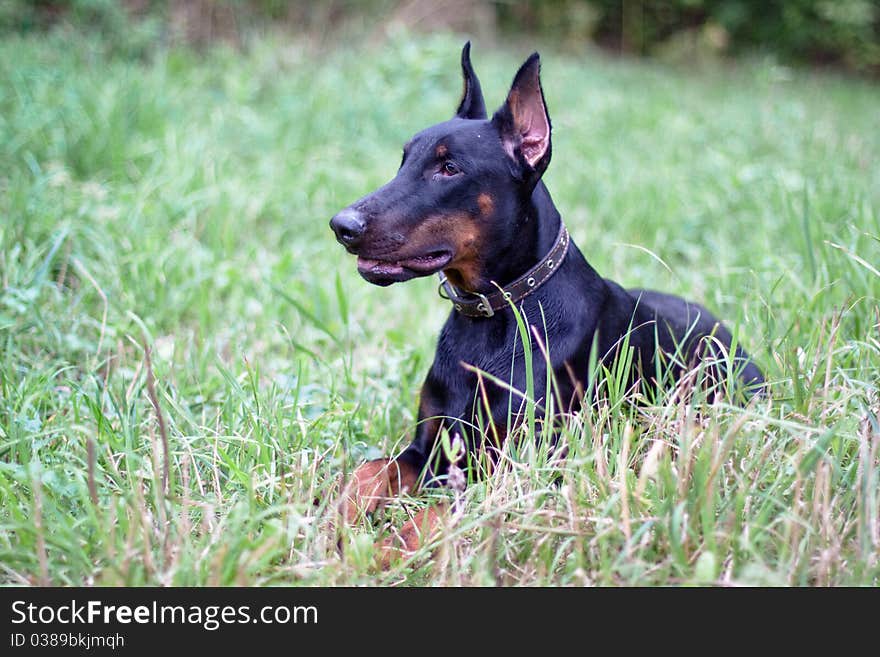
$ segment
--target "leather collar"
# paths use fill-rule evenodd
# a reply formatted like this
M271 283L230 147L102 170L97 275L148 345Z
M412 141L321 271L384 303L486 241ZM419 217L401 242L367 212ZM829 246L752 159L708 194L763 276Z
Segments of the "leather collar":
M570 239L566 226L561 221L559 233L553 246L540 262L521 276L495 293L488 295L476 293L462 292L450 284L443 272L439 272L440 284L438 290L440 296L451 301L455 310L468 317L492 317L496 312L508 307L512 303L516 304L542 286L558 269L566 256Z

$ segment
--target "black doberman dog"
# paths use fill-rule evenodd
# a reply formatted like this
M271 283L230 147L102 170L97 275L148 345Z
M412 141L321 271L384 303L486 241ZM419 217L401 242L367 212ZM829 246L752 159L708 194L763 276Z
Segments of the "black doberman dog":
M461 53L464 93L454 118L418 133L405 146L399 171L392 181L338 213L329 223L339 242L357 258L358 271L367 281L381 286L439 272L443 290L454 306L439 337L435 358L422 388L417 428L411 445L395 458L370 461L357 468L343 494L341 512L347 522L376 509L388 497L416 489L422 478L441 482L449 465L437 444L443 428L462 437L472 455L486 449L486 438L473 428L478 407L490 409L495 436L508 434L510 389L485 384L479 392L477 369L522 391L527 388L524 351L512 303L525 321L545 334L551 368L538 348L533 349L533 390L544 391L550 368L562 400L579 401L587 384L591 350L602 364L611 364L625 345L632 349L631 382L635 385L653 386L661 366L672 381L702 362L717 381L726 381L731 363L744 390L761 388L763 375L741 348L728 357L732 334L702 306L671 295L645 290L628 290L598 275L572 242L541 178L551 158L551 126L541 85L538 53L529 57L516 74L505 103L488 119L479 82L471 66L468 42ZM416 548L421 532L437 524L438 509L430 508L408 523L398 536L408 551Z

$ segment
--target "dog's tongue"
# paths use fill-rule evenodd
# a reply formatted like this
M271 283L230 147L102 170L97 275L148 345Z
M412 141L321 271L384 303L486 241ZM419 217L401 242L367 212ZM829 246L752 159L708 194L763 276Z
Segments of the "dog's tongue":
M357 262L357 266L359 273L368 272L380 275L399 275L403 273L403 267L400 263L367 259L359 256Z

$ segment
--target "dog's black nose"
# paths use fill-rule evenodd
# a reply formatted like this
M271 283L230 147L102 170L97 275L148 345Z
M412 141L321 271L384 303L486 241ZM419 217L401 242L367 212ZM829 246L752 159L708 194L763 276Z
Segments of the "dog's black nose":
M340 243L347 247L355 247L360 241L365 231L366 223L361 213L356 210L350 208L346 208L334 216L330 222L330 226Z

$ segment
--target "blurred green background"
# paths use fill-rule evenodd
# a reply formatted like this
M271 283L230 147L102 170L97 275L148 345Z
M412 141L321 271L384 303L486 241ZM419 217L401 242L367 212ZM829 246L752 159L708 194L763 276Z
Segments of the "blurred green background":
M597 46L610 51L654 56L685 61L757 51L774 54L785 62L836 66L875 76L880 70L880 4L871 0L532 0L517 2L502 0L331 0L319 2L269 0L0 0L0 32L41 30L59 24L102 31L121 51L146 53L156 41L184 40L195 45L221 39L240 43L257 27L309 33L319 39L329 33L368 36L390 22L418 30L450 30L475 34L484 39L502 40L525 34L551 39L569 50ZM130 24L129 18L138 19L135 27Z

